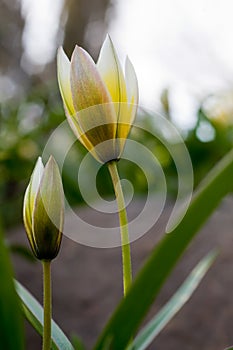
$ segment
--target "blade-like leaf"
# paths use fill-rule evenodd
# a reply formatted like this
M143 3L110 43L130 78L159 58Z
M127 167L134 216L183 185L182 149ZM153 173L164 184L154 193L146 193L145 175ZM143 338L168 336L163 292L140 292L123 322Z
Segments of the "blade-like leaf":
M24 314L27 319L32 325L41 336L43 333L43 308L35 298L17 281L15 280L16 290L21 300ZM72 345L66 336L56 323L52 320L52 350L74 350Z
M145 315L161 288L172 269L192 239L206 220L218 205L224 196L233 190L233 149L212 169L195 194L187 211L181 222L178 225L171 233L165 235L156 247L134 281L127 295L121 302L100 336L94 350L112 349L110 350L121 350L125 349L128 343L138 328Z
M8 245L10 252L15 254L19 255L32 263L36 262L36 259L32 253L30 249L20 244L5 243Z
M15 291L12 274L12 268L8 252L3 240L3 236L1 226L0 228L0 274L1 278L0 287L0 348L10 350L23 350L24 348L23 323L23 319L21 314L20 305L16 291Z
M84 350L86 349L82 341L78 336L74 335L73 334L71 340L75 350Z
M141 331L127 350L142 350L146 349L160 332L175 315L189 299L198 286L201 281L214 261L216 257L216 252L211 252L200 261L195 268L194 268L181 286L168 302L166 304L156 315Z

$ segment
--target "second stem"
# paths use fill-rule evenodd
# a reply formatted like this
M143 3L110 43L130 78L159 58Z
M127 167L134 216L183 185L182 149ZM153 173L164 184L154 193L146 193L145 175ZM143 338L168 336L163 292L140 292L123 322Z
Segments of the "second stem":
M51 346L51 315L52 311L51 298L51 262L49 261L42 261L43 267L43 275L44 295L44 318L43 339L43 343L42 350L50 350Z
M115 193L118 206L119 221L120 225L121 237L122 261L123 271L123 283L124 295L126 295L131 284L132 280L132 276L131 257L129 237L128 226L127 212L126 211L124 197L117 168L116 161L112 161L108 163L108 167L111 177Z

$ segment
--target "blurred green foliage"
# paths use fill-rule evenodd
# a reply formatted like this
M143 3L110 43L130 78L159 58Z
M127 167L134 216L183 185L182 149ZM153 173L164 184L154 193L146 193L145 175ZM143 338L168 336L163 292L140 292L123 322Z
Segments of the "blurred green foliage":
M193 166L195 177L194 176L196 186L200 181L213 166L232 148L233 144L233 125L229 124L224 124L217 120L212 119L212 116L207 114L202 105L197 112L197 121L194 129L190 131L185 141L190 154Z
M0 110L0 204L1 212L3 216L5 224L18 222L21 218L21 214L22 200L26 185L28 181L35 162L37 158L41 153L48 136L52 129L56 127L63 119L63 114L58 98L56 88L52 86L37 89L30 92L26 98L19 103L15 101L7 102L1 105Z
M5 225L15 224L21 221L22 204L24 192L37 158L41 154L50 135L65 118L57 84L52 83L31 90L22 101L8 101L1 105L0 112L0 209ZM185 142L190 154L194 170L195 185L197 185L204 176L213 166L233 145L233 125L224 118L213 113L217 111L218 104L212 106L212 111L206 109L204 102L197 112L197 122L193 129L186 132ZM177 190L176 169L172 158L165 146L150 133L140 129L132 128L131 137L145 146L156 156L165 173L169 193L175 195ZM83 146L77 140L72 147L64 164L62 173L66 197L71 205L81 203L83 200L78 187L77 177L79 164L86 152ZM121 177L127 179L133 183L136 194L145 194L147 190L147 181L144 173L136 164L122 159L119 165ZM97 177L97 186L101 195L106 196L113 192L111 183L107 168L102 166ZM163 92L161 100L164 106L163 113L170 119L170 107L167 93L165 98ZM154 127L151 117L147 115L142 115L143 125L147 126L152 132Z

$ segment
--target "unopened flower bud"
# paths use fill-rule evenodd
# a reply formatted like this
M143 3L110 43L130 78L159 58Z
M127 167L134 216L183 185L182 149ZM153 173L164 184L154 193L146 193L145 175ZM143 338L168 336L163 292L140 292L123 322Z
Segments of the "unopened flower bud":
M26 190L24 199L23 216L24 223L28 239L33 252L36 257L41 260L46 260L50 261L56 257L59 251L61 242L64 217L64 197L63 188L58 166L52 155L44 168L41 158L39 157L33 172L28 186Z

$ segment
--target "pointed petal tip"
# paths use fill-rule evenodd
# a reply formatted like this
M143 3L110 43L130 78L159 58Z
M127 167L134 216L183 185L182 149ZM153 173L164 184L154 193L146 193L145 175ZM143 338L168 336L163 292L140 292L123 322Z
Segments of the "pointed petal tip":
M74 52L79 50L80 48L76 43L73 51L72 54L73 57Z
M60 54L64 52L64 50L62 46L60 45L57 50L57 53Z
M110 33L107 33L104 41L102 45L102 47L106 45L110 45L110 46L113 51L117 51L115 49L114 43L113 45L113 41L110 35L108 34Z
M75 54L79 54L81 52L86 52L86 50L81 47L80 46L76 44L73 51L72 56ZM72 58L71 59L72 61Z
M76 44L71 56L71 67L74 67L72 66L77 65L81 58L84 57L86 58L88 56L90 59L90 55L87 53L88 52Z
M138 82L135 70L133 65L131 61L128 56L126 56L125 65L125 74L127 90L128 94L128 98L129 98L128 102L131 102L132 96L134 99L134 104L138 104Z
M103 56L103 51L105 56L108 51L114 53L112 54L117 55L116 50L110 35L108 34L110 33L107 33L105 38L102 44L98 60L99 61L101 56L102 54ZM98 61L97 63L98 66Z
M53 155L50 155L50 156L46 164L45 169L51 168L52 170L54 167L58 167L57 163Z
M58 66L59 64L59 63L65 60L68 60L69 62L69 59L64 50L62 46L60 46L57 50L57 56Z
M130 63L132 64L130 59L129 58L128 54L127 56L126 54L125 63L126 65Z
M42 169L44 169L44 166L42 161L42 157L40 156L39 156L36 162L34 169L34 172L37 168L37 170Z
M70 84L70 69L71 63L69 59L64 51L62 47L59 47L57 55L57 70L58 82L60 91L65 108L67 112L67 114L73 115L75 113L72 96Z
M125 70L130 69L134 71L135 74L135 70L131 60L130 59L128 55L127 55L125 59Z
M104 41L108 41L107 40L111 42L112 43L113 43L111 37L109 33L107 33Z
M48 162L55 162L55 159L53 155L50 155L49 160L48 158Z
M49 159L46 165L47 168L51 168L53 170L51 171L56 171L60 173L59 167L57 162L53 155L50 155Z

